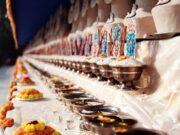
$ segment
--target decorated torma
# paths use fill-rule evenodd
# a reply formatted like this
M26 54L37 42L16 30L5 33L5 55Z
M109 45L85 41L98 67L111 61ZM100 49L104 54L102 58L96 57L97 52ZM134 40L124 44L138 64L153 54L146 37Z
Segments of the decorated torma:
M180 15L178 14L180 11L180 0L159 0L159 1L156 6L152 9L152 13L156 27L158 33L165 33L176 32L180 32L180 24L179 26L180 19Z

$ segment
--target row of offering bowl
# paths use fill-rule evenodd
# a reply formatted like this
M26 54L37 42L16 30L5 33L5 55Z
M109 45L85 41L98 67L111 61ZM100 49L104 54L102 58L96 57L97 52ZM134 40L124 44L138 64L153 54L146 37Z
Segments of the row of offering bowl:
M65 57L47 59L39 59L39 60L52 64L56 65L54 66L62 67L87 74L88 76L92 77L96 76L97 77L99 81L104 80L108 80L108 83L111 84L116 84L118 81L122 89L129 90L134 90L136 89L133 83L133 81L137 80L140 78L143 71L144 65L132 58L126 58L123 56L122 58L124 59L120 60L118 59L120 58L109 57L103 58L95 57L75 56L63 56Z
M33 65L31 63L31 65L36 73L45 83L51 89L58 95L58 99L64 102L64 103L70 110L78 115L80 115L82 119L83 127L86 130L91 131L99 135L140 135L138 134L145 135L166 135L163 133L158 131L145 129L143 128L139 128L139 124L137 120L134 119L130 116L128 114L122 113L120 109L116 107L110 106L106 106L104 101L99 100L93 96L91 95L81 88L77 87L71 83L67 81L66 81L62 78L55 77L37 68Z

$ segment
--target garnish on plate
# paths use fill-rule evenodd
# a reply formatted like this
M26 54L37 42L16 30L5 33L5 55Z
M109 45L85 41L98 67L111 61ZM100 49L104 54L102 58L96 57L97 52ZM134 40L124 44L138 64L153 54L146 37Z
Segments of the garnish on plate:
M33 99L31 100L35 99L39 99L43 97L43 94L37 90L33 88L24 88L20 93L16 95L17 98L22 99Z
M44 122L39 121L35 120L36 121L32 121L27 123L22 124L22 126L16 131L15 131L13 135L61 135L60 133L51 127L46 125Z

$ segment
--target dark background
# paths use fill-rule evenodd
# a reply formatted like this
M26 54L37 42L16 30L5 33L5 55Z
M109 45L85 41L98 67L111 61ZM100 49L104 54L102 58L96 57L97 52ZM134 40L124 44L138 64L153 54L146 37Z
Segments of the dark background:
M6 12L6 5L5 0L0 0L0 66L4 64L13 64L17 56L21 54L21 49L17 50L15 48L14 42L11 29L10 25Z
M11 0L13 14L16 25L16 29L18 44L19 46L18 51L15 47L11 29L10 24L8 18L6 14L6 0L0 0L0 65L5 64L13 64L18 56L22 54L23 48L24 50L27 46L30 40L32 39L39 29L43 27L49 19L51 15L53 15L62 4L64 8L69 6L70 4L69 0Z

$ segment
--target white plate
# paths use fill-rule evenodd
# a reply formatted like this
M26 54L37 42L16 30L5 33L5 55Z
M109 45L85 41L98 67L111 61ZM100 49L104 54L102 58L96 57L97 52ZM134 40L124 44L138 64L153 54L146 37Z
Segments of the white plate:
M30 84L23 84L17 83L18 86L27 86L34 85L36 83Z
M43 97L37 98L29 99L17 98L17 97L15 98L21 101L34 101L43 99Z

